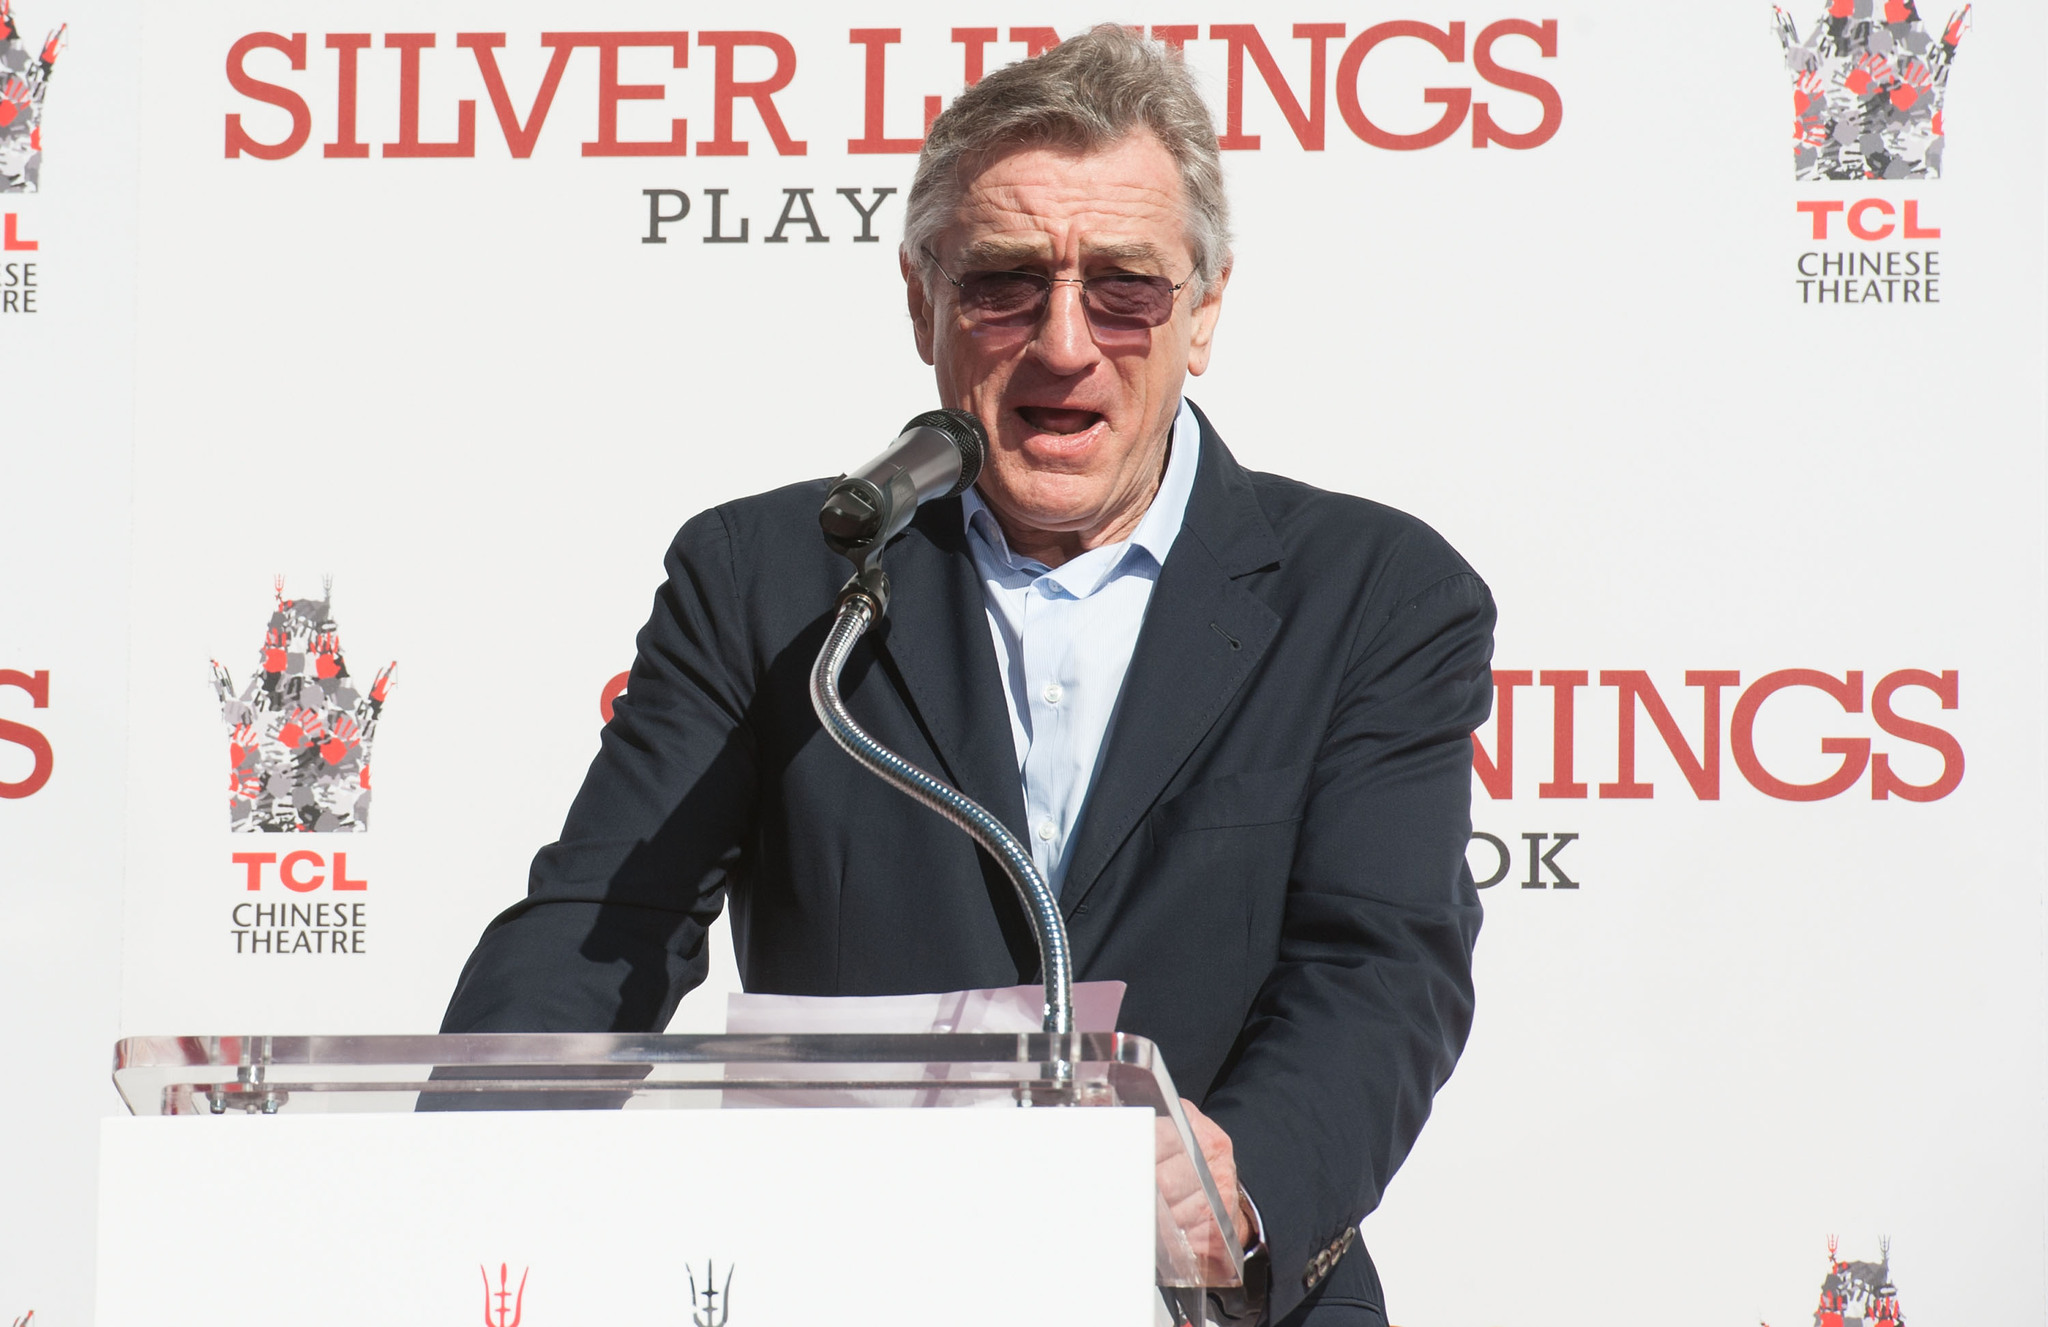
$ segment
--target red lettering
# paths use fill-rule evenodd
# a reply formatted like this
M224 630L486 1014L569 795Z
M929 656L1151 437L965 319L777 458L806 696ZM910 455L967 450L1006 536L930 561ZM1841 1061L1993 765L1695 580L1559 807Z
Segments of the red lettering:
M715 49L714 78L714 133L711 139L699 142L695 152L700 156L735 156L748 154L749 145L732 137L734 101L743 98L751 100L779 155L806 155L807 143L791 139L771 98L793 80L797 65L793 44L779 34L763 31L698 32L698 45ZM735 50L742 45L768 49L775 57L775 69L767 79L743 82L734 78Z
M1892 773L1887 755L1880 753L1871 757L1872 799L1883 800L1894 794L1913 802L1931 802L1947 796L1959 785L1964 773L1964 755L1956 738L1945 730L1900 717L1891 706L1894 692L1908 686L1927 689L1937 696L1944 711L1958 708L1958 672L1949 669L1937 676L1927 671L1908 669L1887 674L1873 689L1870 706L1877 725L1886 733L1935 750L1942 756L1942 772L1931 785L1908 784Z
M1822 800L1838 795L1859 780L1869 759L1870 741L1863 738L1824 738L1819 745L1823 753L1841 755L1842 763L1833 774L1812 784L1795 784L1778 779L1763 768L1754 747L1754 725L1763 701L1778 691L1794 687L1811 687L1832 696L1846 713L1862 713L1862 671L1849 670L1841 681L1813 669L1788 669L1769 673L1750 686L1739 698L1731 718L1730 745L1736 763L1746 779L1762 793L1781 800L1805 802Z
M1617 781L1599 785L1600 798L1652 798L1655 785L1635 780L1635 719L1638 702L1650 718L1697 798L1710 801L1719 799L1721 688L1740 684L1738 671L1687 670L1685 685L1703 687L1703 754L1696 757L1645 670L1602 670L1599 684L1619 688Z
M24 724L0 720L0 740L24 747L29 751L33 762L28 777L16 782L0 781L0 799L23 799L38 793L48 782L54 766L53 750L44 734ZM14 670L0 669L0 686L20 689L28 694L32 708L43 709L48 705L50 673L46 670L38 670L33 675Z
M1421 39L1435 47L1449 63L1462 63L1465 57L1464 23L1452 21L1444 31L1414 20L1384 22L1368 28L1352 41L1340 59L1335 81L1339 112L1352 132L1367 144L1381 149L1402 151L1424 149L1446 141L1463 122L1471 105L1471 90L1464 88L1425 88L1423 102L1443 105L1446 109L1437 124L1415 134L1394 134L1382 129L1365 116L1358 95L1358 81L1364 58L1382 42L1402 37Z
M1496 670L1492 673L1495 690L1496 744L1497 758L1490 758L1481 744L1477 733L1472 734L1474 771L1491 799L1511 799L1513 786L1514 716L1514 689L1531 684L1533 677L1529 670Z
M1828 238L1828 219L1831 214L1843 211L1845 204L1837 200L1803 200L1796 203L1796 210L1810 216L1812 221L1812 238L1816 240L1824 240Z
M231 45L226 62L227 77L234 90L249 99L286 110L292 126L284 139L274 144L262 143L243 131L241 114L229 113L225 120L225 156L231 160L246 154L262 160L279 160L295 154L311 136L311 114L304 99L290 89L252 78L243 67L248 53L259 48L280 51L287 56L293 71L306 69L306 34L297 33L288 38L276 33L260 32L246 35Z
M600 698L600 712L604 722L608 723L612 720L615 700L627 690L630 672L622 672L611 678L602 690Z
M315 875L308 879L301 879L296 873L296 868L304 864L323 868L325 864L321 854L309 851L295 851L285 856L279 866L279 875L283 885L296 892L308 892L318 889L325 881L324 875Z
M505 33L460 33L456 37L457 46L471 49L511 156L515 159L530 158L574 47L562 34L544 34L543 44L552 50L551 57L525 121L521 123L514 108L495 54L505 43Z
M1169 51L1178 53L1183 51L1186 42L1200 38L1200 25L1190 24L1188 25L1154 25L1151 29L1152 39L1163 43Z
M1918 212L1918 200L1908 199L1903 203L1903 237L1911 239L1930 238L1940 238L1941 232L1939 227L1921 227Z
M232 863L247 867L246 886L247 891L255 892L261 889L262 866L277 862L277 853L238 852L231 855Z
M367 880L351 880L347 878L346 854L338 851L335 855L333 889L337 891L364 891L367 887Z
M637 33L625 32L543 34L544 45L593 46L599 50L599 127L597 140L582 144L583 157L683 156L687 152L687 120L679 118L671 120L671 138L667 141L621 141L618 137L618 110L621 100L661 100L667 95L664 85L622 85L619 81L619 52L622 47L668 47L672 53L672 69L688 68L688 35L686 31Z
M979 82L985 71L985 47L999 38L999 28L956 28L951 29L951 40L963 46L964 83L969 87Z
M865 46L864 133L862 138L848 141L848 153L853 154L911 154L920 150L923 138L888 138L884 132L884 114L886 67L886 46L900 41L901 29L850 29L850 43ZM981 49L979 45L969 45L969 83L977 81L980 75ZM926 96L924 102L926 127L936 118L942 101L936 96ZM986 35L991 40L995 37L995 29L972 30ZM954 39L960 40L960 34L971 30L954 29Z
M18 215L14 213L6 213L4 217L4 232L0 232L0 249L7 251L39 251L39 241L31 239L23 239L18 232Z
M1523 20L1507 19L1490 24L1481 31L1473 47L1473 64L1483 78L1497 87L1530 96L1542 106L1542 118L1533 130L1519 134L1506 132L1492 119L1487 102L1472 103L1472 146L1483 149L1493 142L1514 150L1529 150L1549 141L1560 127L1563 112L1561 98L1553 84L1537 76L1501 67L1491 56L1493 44L1503 36L1522 36L1534 41L1542 58L1557 57L1558 23L1553 18L1538 25Z
M1225 133L1219 137L1218 146L1225 150L1257 150L1262 136L1243 133L1244 59L1249 54L1282 114L1305 150L1322 151L1325 143L1325 88L1327 41L1344 36L1344 24L1295 24L1292 29L1293 38L1311 40L1309 110L1304 114L1301 105L1255 26L1248 24L1210 25L1210 39L1223 39L1229 44Z
M1859 200L1848 208L1846 220L1849 230L1856 238L1868 241L1880 240L1890 236L1894 228L1893 224L1888 220L1878 227L1869 227L1864 220L1868 212L1874 210L1887 218L1893 216L1893 209L1886 200L1877 198Z
M401 158L467 158L475 156L475 101L466 99L457 102L458 134L453 142L423 142L420 137L420 54L423 49L435 47L436 39L432 33L386 33L385 48L400 50L399 141L383 145L382 156Z
M335 141L323 145L323 158L368 158L370 146L357 138L358 85L360 52L372 44L372 33L338 33L326 35L325 48L338 51L337 122Z
M1587 795L1587 785L1574 781L1574 749L1575 689L1588 683L1589 675L1585 670L1543 670L1538 677L1541 685L1553 688L1553 772L1551 780L1538 786L1538 798L1584 799Z

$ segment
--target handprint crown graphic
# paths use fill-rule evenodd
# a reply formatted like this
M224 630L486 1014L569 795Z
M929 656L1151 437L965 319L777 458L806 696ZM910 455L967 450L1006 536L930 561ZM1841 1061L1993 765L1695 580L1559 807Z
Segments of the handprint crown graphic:
M1938 37L1925 30L1915 0L1828 0L1826 10L1801 41L1793 19L1781 8L1774 8L1776 28L1793 83L1795 172L1798 180L1939 178L1945 137L1943 110L1947 80L1959 44L1970 25L1971 5L1953 13Z
M11 0L0 0L0 193L38 192L42 157L41 121L44 99L55 62L63 48L68 25L63 25L48 34L38 48L23 41Z
M228 734L230 828L237 832L352 832L367 829L371 797L370 754L377 723L389 693L395 662L380 670L365 691L348 670L333 615L331 577L320 600L287 600L281 575L274 580L276 601L259 654L259 667L238 696L228 671L215 660L212 674Z

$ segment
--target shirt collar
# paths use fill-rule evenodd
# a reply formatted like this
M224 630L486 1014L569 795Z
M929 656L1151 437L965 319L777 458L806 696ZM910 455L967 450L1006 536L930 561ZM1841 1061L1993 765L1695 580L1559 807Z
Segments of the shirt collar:
M1141 551L1161 568L1182 527L1199 464L1200 427L1185 397L1181 398L1172 429L1167 464L1159 486L1143 517L1126 542L1093 550L1049 572L1039 561L1014 553L977 488L970 487L962 497L963 516L968 529L1003 566L1011 570L1062 579L1061 573L1087 581L1087 585L1061 584L1079 597L1091 593L1123 566L1130 554Z

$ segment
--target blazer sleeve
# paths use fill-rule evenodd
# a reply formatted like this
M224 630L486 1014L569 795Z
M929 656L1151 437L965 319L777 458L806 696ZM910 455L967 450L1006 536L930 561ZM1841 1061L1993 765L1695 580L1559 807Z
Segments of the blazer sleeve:
M1259 991L1228 1065L1204 1107L1231 1135L1242 1182L1258 1199L1271 1261L1270 1320L1284 1317L1327 1273L1410 1149L1465 1043L1473 1015L1472 953L1481 911L1465 855L1470 833L1471 734L1490 712L1493 603L1484 583L1460 563L1361 624L1314 767L1282 921L1278 961Z
M659 1030L707 972L706 934L723 906L727 886L743 872L757 800L757 752L746 717L752 690L730 529L715 508L686 524L665 558L667 576L637 641L636 661L558 840L536 854L526 897L492 921L466 964L442 1024L442 1032Z

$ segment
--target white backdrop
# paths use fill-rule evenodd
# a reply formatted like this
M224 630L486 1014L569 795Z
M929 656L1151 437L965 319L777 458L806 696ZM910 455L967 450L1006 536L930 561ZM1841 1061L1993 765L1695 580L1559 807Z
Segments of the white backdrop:
M1844 1258L1890 1260L1913 1322L2041 1321L2048 1036L2039 823L2044 625L2042 50L2043 14L2010 0L1977 8L1945 88L1943 178L1802 183L1790 168L1787 73L1766 5L1632 7L1581 0L1546 8L1300 9L1255 24L1309 115L1311 24L1345 25L1324 50L1323 149L1307 151L1248 56L1239 129L1262 146L1227 152L1239 242L1214 368L1191 389L1244 462L1416 511L1486 575L1502 607L1497 668L1587 675L1573 706L1573 774L1556 777L1554 685L1518 687L1508 797L1475 780L1474 824L1513 856L1487 900L1475 1037L1418 1149L1366 1231L1399 1324L1805 1321L1835 1233ZM481 925L516 896L594 751L603 685L625 667L673 528L709 503L852 464L933 397L910 343L893 253L912 157L862 152L869 29L889 29L882 134L916 137L924 96L958 87L966 56L953 27L996 27L990 65L1022 55L1013 27L1118 21L1197 26L1187 52L1223 110L1236 10L1210 3L1110 15L1066 4L990 16L924 4L691 10L613 0L568 15L536 4L215 4L155 9L37 0L23 28L73 24L47 103L43 193L0 198L44 244L48 294L35 318L0 318L9 400L0 667L53 673L47 710L0 686L0 715L50 734L57 772L36 796L0 802L7 991L46 1092L16 1094L0 1240L0 1314L63 1324L89 1315L89 1116L115 1107L102 1067L115 1033L429 1030ZM229 832L213 659L241 686L256 672L279 573L288 599L325 597L357 679L398 664L376 732L371 828L297 838ZM618 81L667 91L617 104L619 140L663 140L685 118L690 156L585 157L602 130L599 51L573 46L529 157L514 159L465 32L504 33L495 61L522 120L550 62L543 32L690 30L685 69L665 46L622 49ZM1491 55L1555 88L1562 121L1538 146L1474 148L1469 121L1439 146L1392 152L1360 141L1347 110L1391 132L1418 133L1442 113L1423 88L1470 88L1505 132L1541 134L1539 101L1481 77L1472 47L1500 19L1556 22L1555 57L1511 34ZM1938 780L1937 740L1876 712L1875 690L1900 670L1957 674L1954 709L1919 685L1897 690L1896 714L1953 736L1967 771L1939 800L1874 799L1871 770L1828 799L1788 802L1756 785L1820 781L1841 763L1820 741L1863 738L1908 785ZM1938 304L1802 305L1801 255L1938 251ZM780 153L750 98L732 109L747 155L715 155L718 38L727 29L781 36L795 69L771 101L802 155ZM233 909L242 903L360 906L363 953L237 954ZM1655 794L1620 798L1615 671L1645 669L1693 752L1719 747L1719 797L1701 798L1639 708L1634 772ZM400 158L401 53L386 36L432 28L417 84L421 141L456 139L459 100L476 102L473 157ZM1463 23L1464 62L1407 37L1373 49L1342 105L1343 51L1375 22ZM292 117L232 86L229 69L305 99L306 143L278 161L226 154L229 115L258 143L285 141ZM1857 678L1854 713L1807 685L1742 714L1747 688L1788 668ZM1857 240L1845 207L1870 197L1941 235ZM318 852L323 884L298 894L233 854ZM684 1002L676 1027L717 1027L732 960L721 934L712 984ZM339 133L340 33L360 33L355 140ZM1712 744L1688 670L1731 671ZM805 189L827 243L794 221L769 245L788 189ZM869 244L840 189L887 189ZM258 33L307 34L303 71L276 48L230 49ZM731 76L769 78L776 53L742 44ZM1825 242L1798 205L1841 201ZM26 750L0 740L0 780L19 778ZM333 890L335 852L361 891Z

